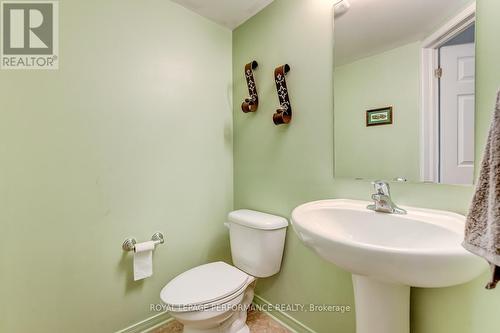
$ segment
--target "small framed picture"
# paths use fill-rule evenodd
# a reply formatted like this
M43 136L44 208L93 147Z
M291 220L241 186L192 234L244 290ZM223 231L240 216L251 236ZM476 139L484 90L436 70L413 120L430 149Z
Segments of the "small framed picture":
M374 109L366 111L366 126L368 126L388 125L393 123L393 107L391 106L390 106L382 108Z

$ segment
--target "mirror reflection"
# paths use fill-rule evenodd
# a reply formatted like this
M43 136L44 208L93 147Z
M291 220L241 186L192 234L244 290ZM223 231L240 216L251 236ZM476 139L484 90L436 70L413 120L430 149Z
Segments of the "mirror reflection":
M335 7L335 163L336 177L392 180L454 184L472 184L474 171L475 23L475 2L466 0L342 0Z

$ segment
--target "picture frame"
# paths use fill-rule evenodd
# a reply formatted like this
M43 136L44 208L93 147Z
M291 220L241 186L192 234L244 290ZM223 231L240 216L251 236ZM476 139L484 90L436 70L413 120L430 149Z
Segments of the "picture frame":
M368 110L366 112L366 125L367 127L393 124L393 107L391 106L386 106L388 107L379 108Z

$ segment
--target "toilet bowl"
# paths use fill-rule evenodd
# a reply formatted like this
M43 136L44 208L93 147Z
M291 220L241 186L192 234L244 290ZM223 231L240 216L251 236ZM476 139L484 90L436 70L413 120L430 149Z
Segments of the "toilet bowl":
M160 296L170 314L185 326L184 333L206 332L215 333L245 333L249 331L246 325L246 312L252 301L254 292L255 278L230 265L223 262L215 262L196 267L179 275L162 289Z
M230 231L231 253L235 267L223 262L214 262L195 267L179 275L169 282L161 291L160 297L167 310L173 317L184 325L184 333L249 333L249 329L246 323L247 311L253 301L256 278L267 277L278 273L280 269L288 220L281 217L249 210L240 210L229 213L227 225Z

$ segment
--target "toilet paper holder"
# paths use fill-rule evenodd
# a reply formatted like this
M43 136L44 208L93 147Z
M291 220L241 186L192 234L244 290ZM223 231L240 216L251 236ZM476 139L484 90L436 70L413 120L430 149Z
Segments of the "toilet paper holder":
M125 251L134 251L135 249L135 245L137 242L135 238L127 238L122 244L122 249ZM164 244L164 237L162 233L158 232L157 232L152 235L151 240L154 241L155 245Z

